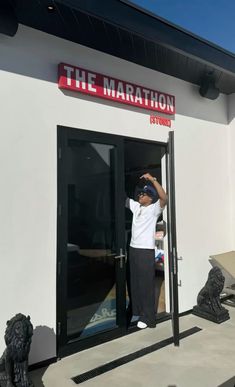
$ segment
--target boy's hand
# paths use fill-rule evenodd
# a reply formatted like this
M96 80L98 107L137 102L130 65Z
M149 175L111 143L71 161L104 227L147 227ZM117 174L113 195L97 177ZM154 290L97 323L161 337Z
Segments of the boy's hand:
M148 173L146 173L139 178L142 179L143 178L150 181L151 182L155 181L154 180L152 175Z

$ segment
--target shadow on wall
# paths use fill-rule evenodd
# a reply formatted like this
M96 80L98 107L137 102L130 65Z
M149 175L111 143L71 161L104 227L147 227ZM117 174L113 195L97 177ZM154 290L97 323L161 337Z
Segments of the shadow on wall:
M231 124L235 117L235 94L232 94L228 96L228 123ZM233 124L234 126L234 123Z
M176 114L188 117L216 123L224 124L228 124L228 109L226 105L227 101L226 96L221 94L217 100L210 100L207 98L200 96L199 91L199 86L185 82L175 78L175 87L171 78L169 75L171 83L171 93L175 95L176 99ZM147 116L148 121L151 114L155 115L158 113L146 109L142 109L137 107L116 102L115 101L105 100L101 98L83 94L75 91L59 89L61 90L59 92L69 98L91 102L95 102L101 105L112 107L117 110L124 110L139 113ZM174 121L177 119L175 114L171 119L173 125ZM161 117L170 118L168 116L161 113ZM147 69L145 71L151 71L153 70ZM157 89L156 85L155 89Z
M33 334L31 347L29 357L29 364L33 364L38 363L47 359L55 358L56 354L56 335L53 328L50 328L46 326L37 326L34 330Z
M92 62L94 59L94 51L90 49L49 35L20 25L17 34L12 38L4 36L0 36L0 46L2 54L0 60L0 69L4 71L46 81L50 83L54 83L57 89L58 64L63 61L76 65L82 65L82 60L81 63L74 61L74 50L76 50L84 60ZM116 78L122 78L147 87L151 85L152 89L161 90L164 92L170 92L176 96L176 108L177 114L198 119L225 124L227 124L227 101L226 96L221 95L215 101L204 98L199 94L199 86L194 85L180 80L174 77L154 71L132 63L124 62L109 55L102 54L102 57L107 67L102 73L109 75L108 69L116 66L120 61L125 64L125 74L119 72L115 73ZM132 111L138 111L143 114L145 109L136 109L130 106L127 107L123 104L113 103L107 100L105 102L100 99L95 99L98 103ZM94 101L94 97L82 96L89 101ZM90 69L96 71L96 63ZM71 97L74 97L74 93L70 92ZM44 54L50 52L50 57ZM98 61L98 68L100 64Z

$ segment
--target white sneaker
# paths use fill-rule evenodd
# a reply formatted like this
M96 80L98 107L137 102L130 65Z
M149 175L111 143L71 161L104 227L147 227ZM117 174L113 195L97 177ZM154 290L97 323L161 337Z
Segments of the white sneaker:
M147 324L141 321L138 321L137 326L138 328L143 329L147 328Z

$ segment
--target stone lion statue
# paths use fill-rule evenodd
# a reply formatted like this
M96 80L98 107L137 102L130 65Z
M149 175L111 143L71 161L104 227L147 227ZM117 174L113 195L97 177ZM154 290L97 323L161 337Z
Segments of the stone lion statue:
M31 341L33 333L33 327L30 321L30 317L19 313L14 316L11 320L7 321L7 326L4 338L5 338L6 348L0 360L0 387L34 387L28 376L28 357L30 349Z
M197 305L201 308L213 313L218 313L220 310L224 309L221 304L220 299L220 293L222 292L224 284L225 279L219 267L213 267L209 272L207 281L205 285L200 291L197 298Z

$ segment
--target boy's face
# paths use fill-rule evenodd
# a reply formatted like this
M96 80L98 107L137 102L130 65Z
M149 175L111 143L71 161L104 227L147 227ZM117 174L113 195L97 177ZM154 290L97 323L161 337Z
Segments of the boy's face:
M152 198L150 197L145 193L140 193L138 196L138 201L141 205L146 206L152 203Z

